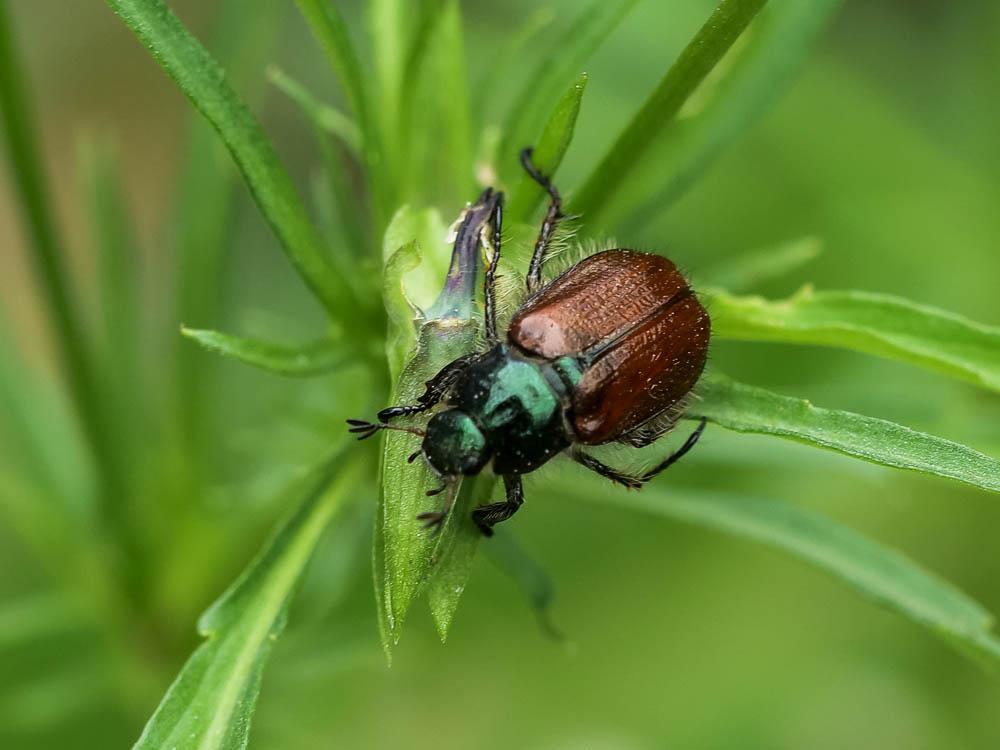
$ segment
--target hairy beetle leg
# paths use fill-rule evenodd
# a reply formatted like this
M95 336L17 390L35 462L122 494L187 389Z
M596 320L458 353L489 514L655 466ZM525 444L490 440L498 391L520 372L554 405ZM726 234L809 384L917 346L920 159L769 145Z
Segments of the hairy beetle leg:
M447 491L445 502L439 510L420 513L415 517L419 520L424 522L424 528L430 530L436 534L442 529L445 521L450 513L454 503L457 491L458 483L455 482L427 491L426 496L435 496L443 492Z
M493 526L510 518L516 513L523 503L524 499L522 482L519 475L504 475L503 479L505 484L506 500L489 504L475 509L472 514L473 520L485 536L490 537L494 534Z

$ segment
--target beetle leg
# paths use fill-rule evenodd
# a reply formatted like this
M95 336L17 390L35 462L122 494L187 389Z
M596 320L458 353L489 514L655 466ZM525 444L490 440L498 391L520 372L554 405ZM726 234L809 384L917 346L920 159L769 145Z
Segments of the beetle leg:
M627 474L605 464L581 450L574 448L571 455L581 465L630 489L639 489L646 483L678 461L697 443L708 421L702 417L698 426L687 439L683 445L652 469L638 476Z
M698 441L704 430L707 423L707 419L703 417L700 421L698 426L688 437L684 444L678 449L672 453L658 465L641 476L641 482L647 482L660 473L669 467L685 455Z
M425 529L433 530L433 533L439 533L454 504L458 485L458 481L451 481L440 488L426 492L427 496L434 496L446 490L446 496L445 501L439 510L420 513L416 516L417 520L423 521Z
M571 457L577 462L589 469L609 479L630 489L636 489L641 488L644 480L642 478L634 476L618 470L605 464L592 456L578 449L574 448L571 452Z
M472 514L473 520L485 536L489 537L493 535L493 526L508 519L516 513L523 503L523 485L519 475L503 475L506 494L506 500L480 507L475 509Z
M492 235L490 239L492 251L487 258L487 264L484 276L484 316L486 340L493 345L498 342L496 303L496 289L495 276L501 253L503 213L503 199L502 194L498 194L495 207L491 217L491 225Z
M541 285L541 273L552 238L559 221L563 217L561 196L550 180L539 172L532 161L533 148L529 147L522 150L520 157L522 166L531 178L541 186L548 194L550 198L550 203L538 235L526 279L528 291L532 292Z

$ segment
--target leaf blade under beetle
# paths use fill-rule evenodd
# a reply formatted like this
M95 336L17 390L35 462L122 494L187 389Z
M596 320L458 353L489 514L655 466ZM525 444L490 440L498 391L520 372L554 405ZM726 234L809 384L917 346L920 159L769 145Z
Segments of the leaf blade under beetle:
M236 581L201 618L198 631L207 638L189 658L154 713L135 746L137 750L152 750L167 747L228 750L246 747L251 721L259 691L263 668L273 644L284 628L288 604L306 565L324 529L350 490L362 479L364 463L333 459L312 476L303 501Z
M472 512L476 507L490 503L497 482L494 477L481 475L464 479L461 491L453 511L455 528L454 533L442 539L434 552L435 566L427 586L428 605L441 641L445 642L461 597L468 581L476 554L484 536L472 519Z
M431 270L438 264L444 229L435 211L415 211L405 208L397 212L386 233L383 251L386 262L384 295L391 328L387 348L392 373L405 363L394 382L391 403L413 403L424 391L426 382L452 361L472 351L477 330L472 303L479 261L479 245L453 245L454 266L449 268L446 282L425 319L415 307L410 295L425 295L441 285L447 274ZM387 430L382 454L379 508L373 551L373 562L378 618L385 651L389 659L412 603L434 573L440 574L442 564L454 567L460 595L479 538L470 533L469 522L472 482L460 489L459 501L436 534L423 528L416 515L437 508L443 498L429 499L425 493L443 483L422 459L407 460L420 445L413 435ZM458 596L440 602L438 624L446 630ZM463 221L474 221L478 215L463 216ZM417 263L418 269L405 273Z
M613 196L658 137L665 131L691 95L745 30L768 0L721 0L716 9L671 66L658 85L572 199L571 211L587 215L593 226L608 206L607 196Z
M240 170L262 214L273 230L292 265L309 288L333 318L347 320L357 314L350 288L334 271L326 256L323 242L307 213L297 189L259 123L226 80L224 73L211 55L190 33L161 0L106 0L194 105L219 133Z
M755 296L739 297L717 289L702 290L712 315L713 332L721 338L813 344L839 347L906 362L966 380L995 391L1000 391L1000 328L983 325L958 315L889 295L858 291L814 292L807 287L787 300L771 301Z
M962 651L1000 662L1000 640L991 631L994 617L978 603L950 584L937 578L900 553L812 511L776 501L726 493L661 491L654 485L639 493L616 492L588 479L590 492L574 493L573 502L580 496L692 523L777 548L835 576L867 597L928 629Z
M381 620L385 622L384 645L387 652L398 643L405 617L437 561L435 551L448 546L459 527L458 512L451 513L441 529L435 533L425 529L417 519L418 514L435 509L443 499L427 497L426 492L440 485L441 481L421 458L409 463L408 458L419 446L419 441L412 434L389 431L385 436L382 460L379 523L382 539L376 541L376 588ZM475 328L471 321L466 326L430 321L421 326L415 352L402 371L392 397L392 403L414 403L424 389L424 384L447 364L470 351L474 340Z
M733 381L718 375L708 375L698 386L699 399L692 403L689 412L691 417L704 417L725 428L739 432L763 434L792 439L832 450L874 463L959 481L992 492L1000 492L1000 461L958 443L914 430L885 420L842 411L819 408L805 400L784 396Z
M216 331L181 327L182 334L207 350L275 374L292 377L308 377L329 373L349 360L343 346L331 339L322 339L306 344L294 346L235 336Z
M587 74L583 73L562 96L553 109L539 137L533 144L532 162L537 170L549 179L553 179L563 159L572 139L588 78ZM506 212L515 223L527 221L542 200L545 194L544 189L525 173L512 193Z

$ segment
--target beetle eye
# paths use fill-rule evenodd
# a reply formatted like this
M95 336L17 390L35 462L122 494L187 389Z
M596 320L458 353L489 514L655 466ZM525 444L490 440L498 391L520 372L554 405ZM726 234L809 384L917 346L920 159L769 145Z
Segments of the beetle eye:
M477 474L489 459L489 450L485 436L470 416L461 411L453 409L436 414L428 423L426 435L423 442L423 452L434 469L443 476L455 476Z

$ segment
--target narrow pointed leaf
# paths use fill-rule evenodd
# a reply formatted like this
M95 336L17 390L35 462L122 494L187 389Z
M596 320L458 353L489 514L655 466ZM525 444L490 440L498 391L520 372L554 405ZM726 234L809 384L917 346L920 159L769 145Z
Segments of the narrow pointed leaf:
M269 79L299 106L313 127L323 163L322 175L336 209L337 219L337 241L331 245L331 258L339 275L346 280L356 302L370 296L358 289L357 259L368 249L364 223L364 212L359 210L364 204L350 173L354 158L359 157L362 146L360 131L352 121L337 110L318 101L301 85L279 69L273 67L269 69Z
M921 432L884 420L852 413L816 407L806 400L784 396L751 386L738 383L718 375L706 376L698 388L699 399L692 403L689 412L692 417L703 417L730 430L784 437L829 449L874 463L955 480L992 492L1000 492L1000 461L961 444Z
M702 290L712 314L713 332L720 337L743 340L775 341L840 347L910 363L968 381L992 390L1000 390L1000 328L977 323L958 315L888 295L857 291L816 292L807 287L787 300L771 301L756 296L740 297L718 290Z
M584 72L557 103L538 139L532 144L533 148L532 160L535 166L542 174L551 179L554 177L571 142L588 78ZM539 184L524 174L514 191L506 212L514 222L526 222L544 198L545 192Z
M469 112L468 69L460 4L455 0L442 0L432 24L426 30L429 40L412 70L408 70L401 105L402 128L399 134L398 175L404 197L433 195L442 204L457 205L468 200L475 187L472 151L472 126Z
M381 232L389 220L392 203L390 175L386 173L386 160L382 152L382 136L377 130L372 97L369 96L370 84L363 75L361 65L346 23L336 4L323 0L296 0L296 4L335 73L349 102L360 132L367 178L370 191L377 232Z
M124 21L195 106L219 133L237 164L261 212L274 231L293 266L332 317L346 320L357 313L350 304L349 287L335 272L326 256L322 240L309 218L297 190L257 120L226 81L225 74L205 48L193 37L161 0L107 0L108 4Z
M245 749L264 667L274 643L284 629L289 602L322 533L334 513L356 488L363 474L364 462L334 459L312 475L304 500L229 590L202 616L198 631L207 639L189 658L145 728L135 747L139 750L168 748L207 750Z
M196 342L206 349L275 374L294 377L306 377L327 374L343 364L348 356L341 344L329 338L298 346L291 346L230 335L216 331L185 328L180 329L184 336Z
M503 139L499 153L502 170L507 182L514 183L513 177L520 177L516 153L530 144L543 125L552 105L572 81L579 76L587 62L635 6L638 0L593 0L565 32L546 46L549 52L529 75L519 93L512 101L503 129Z
M336 6L323 0L295 0L300 12L310 27L335 73L356 117L363 119L366 126L369 111L367 101L367 95L362 76L360 63L350 37L347 25Z
M407 50L404 31L409 21L407 6L416 4L397 0L371 0L367 3L369 12L368 22L372 45L372 55L374 62L374 88L380 122L387 147L398 141L399 109Z
M298 105L312 123L323 131L337 138L355 154L360 153L361 145L360 131L355 123L346 115L337 109L320 101L300 83L279 68L271 66L268 70L268 78L272 83Z
M429 69L435 74L437 104L441 129L437 134L437 146L447 157L444 167L453 170L452 184L457 200L466 200L474 185L474 174L472 154L472 140L467 76L468 66L466 58L464 28L459 0L445 0L441 12L441 20L434 38Z
M765 4L767 0L723 0L673 64L654 91L621 134L573 199L571 207L574 212L586 214L592 224L600 215L606 196L614 195L642 160L657 137L666 130L687 100L740 36Z
M927 628L960 650L994 662L1000 661L1000 641L991 631L993 618L983 607L955 587L927 572L903 555L814 512L779 502L740 495L667 492L651 487L639 493L615 492L593 482L593 489L582 496L623 507L627 507L703 526L783 550L837 577L870 599Z

